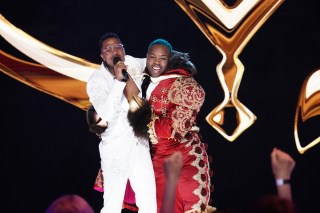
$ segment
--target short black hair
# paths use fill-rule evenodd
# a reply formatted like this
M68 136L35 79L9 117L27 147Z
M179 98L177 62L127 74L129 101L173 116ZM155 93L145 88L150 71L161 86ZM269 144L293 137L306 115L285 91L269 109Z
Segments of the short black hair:
M119 39L117 40L121 41L119 36L117 36L119 35L113 32L108 32L104 34L103 34L99 40L99 49L101 50L103 43L105 40L112 38Z

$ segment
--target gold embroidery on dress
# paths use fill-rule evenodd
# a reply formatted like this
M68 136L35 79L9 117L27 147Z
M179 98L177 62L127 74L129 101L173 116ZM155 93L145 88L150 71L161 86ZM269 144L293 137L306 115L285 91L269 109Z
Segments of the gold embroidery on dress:
M198 145L201 143L199 137L193 134L193 136L191 140L190 139L186 146L191 146L191 143L193 143L193 141L197 141L200 143L197 145L193 145L191 151L190 149L189 155L194 156L196 156L195 160L191 164L198 169L197 175L196 173L193 177L194 181L195 180L199 183L199 187L192 192L199 197L199 199L198 203L193 205L193 210L189 211L194 213L195 209L201 209L201 204L203 204L207 203L206 201L210 199L210 192L204 196L201 192L203 188L207 188L209 189L211 184L209 172L210 168L209 163L207 168L206 168L199 166L201 160L206 161L208 162L208 158L205 159L201 154L205 151L203 146ZM201 179L202 174L206 176L208 181L208 186L206 186L205 181ZM198 153L194 150L199 147L202 151ZM201 210L199 211L199 213L202 212Z
M177 78L175 82L173 84L168 93L168 97L171 102L199 111L201 106L202 106L204 99L205 93L201 86L191 77L187 78Z
M197 122L195 121L196 115L199 111L204 101L205 93L201 86L192 78L187 78L177 78L171 87L168 93L168 97L169 101L177 105L175 109L172 111L171 118L173 121L173 129L181 135L182 137L186 135L192 126Z
M155 132L154 126L155 120L159 119L159 117L157 116L152 116L151 122L148 124L149 130L148 130L150 142L153 144L157 144L158 143L158 139Z

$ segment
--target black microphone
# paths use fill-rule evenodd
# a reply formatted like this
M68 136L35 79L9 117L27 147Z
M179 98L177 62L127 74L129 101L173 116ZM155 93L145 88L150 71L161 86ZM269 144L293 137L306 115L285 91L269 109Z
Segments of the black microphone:
M122 73L124 77L122 80L124 82L128 81L129 77L129 75L127 71L125 70L127 69L122 69ZM122 61L120 57L119 56L115 56L113 59L113 65L115 65L120 61Z

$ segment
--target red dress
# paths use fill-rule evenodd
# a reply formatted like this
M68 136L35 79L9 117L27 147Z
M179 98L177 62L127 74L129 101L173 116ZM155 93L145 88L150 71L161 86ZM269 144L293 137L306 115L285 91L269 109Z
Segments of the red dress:
M160 212L165 183L165 175L163 171L163 161L175 151L180 151L183 155L183 165L180 177L177 186L177 192L175 204L175 213L195 213L206 212L210 196L210 182L208 157L205 149L205 145L201 142L196 125L196 118L205 98L205 93L202 88L187 71L180 69L168 71L163 76L174 74L182 75L179 77L173 77L160 81L151 94L149 100L153 113L154 118L149 127L150 139L153 145L154 152L153 159L153 164L155 172L156 182L157 198L158 212Z

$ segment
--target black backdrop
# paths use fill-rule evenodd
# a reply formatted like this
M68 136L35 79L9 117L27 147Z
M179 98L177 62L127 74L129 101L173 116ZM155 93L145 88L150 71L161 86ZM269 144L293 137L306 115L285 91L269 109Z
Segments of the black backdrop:
M269 160L269 155L273 147L277 147L291 154L298 161L292 177L293 196L301 211L308 212L318 209L320 170L319 161L319 145L302 155L298 153L294 143L293 130L294 115L301 86L307 75L320 68L320 41L318 4L313 0L286 0L265 23L246 46L239 57L246 69L238 93L239 100L257 116L257 121L235 141L231 143L225 139L205 121L205 116L223 100L223 93L214 68L221 61L221 56L191 20L173 0L108 1L54 0L37 1L2 0L0 4L1 14L17 27L46 44L60 50L96 63L100 63L97 41L102 34L108 31L117 32L125 45L127 54L144 58L149 41L161 37L170 41L175 49L189 52L200 73L195 77L207 92L206 100L198 119L205 142L209 143L209 152L213 157L212 167L214 171L213 182L215 189L212 193L213 204L219 208L230 208L240 211L255 198L267 193L276 193ZM88 132L85 117L85 112L67 103L29 87L1 73L0 82L2 120L0 136L2 144L3 168L0 175L4 178L2 195L6 198L5 206L10 212L25 213L43 212L52 200L65 193L77 193L86 198L98 213L102 205L102 194L92 189L99 165L98 141L94 135ZM1 37L1 49L27 60L32 60L21 54ZM319 135L319 121L311 131Z

